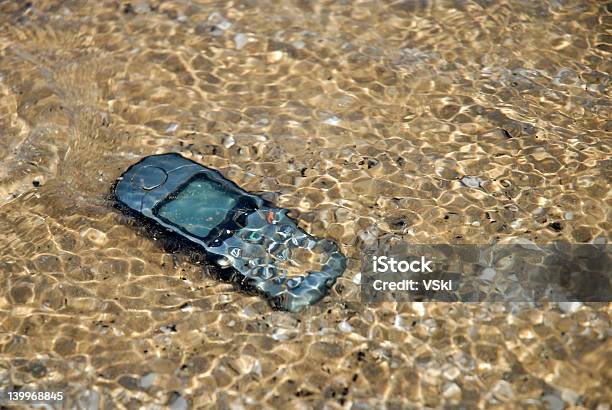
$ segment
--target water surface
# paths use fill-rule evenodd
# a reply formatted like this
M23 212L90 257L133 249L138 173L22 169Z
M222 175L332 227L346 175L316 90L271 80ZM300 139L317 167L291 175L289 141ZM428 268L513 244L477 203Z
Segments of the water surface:
M16 385L66 392L65 407L148 408L152 406L242 408L270 407L389 408L435 407L506 408L581 406L588 408L610 405L610 304L541 305L517 310L503 304L388 303L364 306L359 300L359 260L364 248L390 233L413 243L489 243L523 238L540 244L560 239L578 244L610 239L610 51L611 5L595 1L476 0L472 1L258 1L141 1L131 2L0 2L0 389ZM273 311L260 298L248 296L208 277L205 269L165 250L112 209L106 198L113 180L144 155L174 151L216 169L248 191L263 192L277 206L288 208L310 234L336 239L349 259L349 268L324 301L298 314Z

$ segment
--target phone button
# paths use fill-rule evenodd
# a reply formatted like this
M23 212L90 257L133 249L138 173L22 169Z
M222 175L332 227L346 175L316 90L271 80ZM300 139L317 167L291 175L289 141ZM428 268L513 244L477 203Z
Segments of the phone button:
M161 168L154 166L146 166L141 168L137 174L132 177L132 185L135 185L139 188L145 190L151 190L156 188L166 182L167 176L166 172Z
M248 222L247 218L249 214L243 211L236 211L232 218L234 222L239 226L237 227L243 228L247 226Z
M262 234L258 231L246 231L241 234L241 235L244 241L255 244L259 244L262 243L264 238Z
M238 258L242 255L242 251L241 249L236 247L237 248L230 248L229 251L230 255L231 255L234 257Z
M277 272L275 268L271 266L263 266L265 267L260 267L257 271L257 276L265 280L267 280L271 278L277 274Z
M290 225L280 225L276 230L274 234L275 237L282 240L288 237L294 232L294 228Z

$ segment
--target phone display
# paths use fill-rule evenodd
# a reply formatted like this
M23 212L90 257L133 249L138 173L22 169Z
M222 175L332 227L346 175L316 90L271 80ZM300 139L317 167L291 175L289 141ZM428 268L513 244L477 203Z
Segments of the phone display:
M245 191L214 170L205 167L177 154L172 153L146 157L129 168L118 180L112 191L117 205L121 210L168 232L172 239L185 242L199 250L222 271L220 277L236 282L244 289L263 295L276 308L295 311L314 303L324 297L337 278L343 273L346 265L345 258L334 241L314 237L303 231L287 214L287 210L271 206L258 196ZM307 261L300 266L299 260Z
M197 177L186 185L172 198L163 202L155 212L158 216L179 227L183 228L192 234L205 239L212 229L219 225L236 205L238 198L235 194L224 192L219 184L205 179Z

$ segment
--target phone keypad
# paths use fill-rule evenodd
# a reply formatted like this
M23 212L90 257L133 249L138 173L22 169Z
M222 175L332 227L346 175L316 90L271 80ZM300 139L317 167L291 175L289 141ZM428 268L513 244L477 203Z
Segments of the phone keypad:
M244 217L245 225L216 248L216 253L226 256L233 267L246 277L252 280L250 285L270 296L279 299L286 308L292 310L316 300L323 296L326 289L345 268L345 259L334 242L328 240L315 238L300 229L285 214L283 210L272 208L262 208ZM305 251L311 256L309 268L300 264Z

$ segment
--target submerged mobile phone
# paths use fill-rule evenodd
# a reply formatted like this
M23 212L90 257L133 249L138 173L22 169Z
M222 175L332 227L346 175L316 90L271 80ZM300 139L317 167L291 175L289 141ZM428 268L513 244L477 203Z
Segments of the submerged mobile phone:
M346 262L336 243L329 240L312 237L298 227L294 221L286 215L287 210L270 206L260 197L246 192L214 170L207 168L175 153L148 156L127 169L114 185L113 194L117 206L125 212L142 218L171 234L176 239L187 242L190 247L195 247L203 252L209 260L219 267L220 277L237 283L247 290L262 294L275 307L291 311L296 311L321 299L345 269ZM295 270L294 251L298 253L308 251L318 264L319 269L291 274Z

